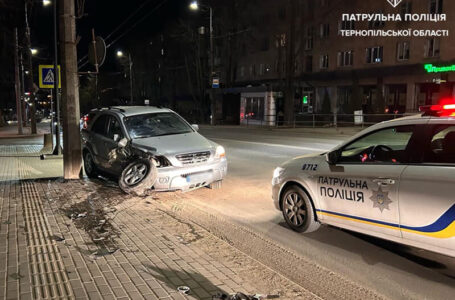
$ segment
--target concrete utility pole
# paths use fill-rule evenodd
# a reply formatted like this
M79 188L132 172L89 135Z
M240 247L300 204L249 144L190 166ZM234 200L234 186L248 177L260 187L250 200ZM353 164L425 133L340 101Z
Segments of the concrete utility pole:
M36 106L34 89L33 78L32 54L31 48L31 44L30 29L28 21L28 1L25 1L25 19L26 31L25 29L27 64L28 68L27 79L26 91L30 93L30 104L29 102L30 107L31 129L32 134L37 134L36 115Z
M14 37L15 53L14 57L15 63L15 81L16 103L16 110L17 120L18 130L18 134L21 135L23 134L22 119L22 115L21 94L20 80L19 69L19 56L18 35L18 30L19 29L15 28L14 33Z
M294 82L295 74L295 33L296 29L295 26L296 20L295 16L296 8L296 0L289 0L289 29L287 38L286 43L287 48L286 61L287 66L286 69L286 86L285 95L284 112L285 124L289 126L294 123L295 114L294 110L295 92Z
M77 52L76 45L75 0L59 0L60 16L60 35L62 74L62 102L63 124L63 145L64 179L79 179L82 174L82 156L79 124L80 114L78 82Z

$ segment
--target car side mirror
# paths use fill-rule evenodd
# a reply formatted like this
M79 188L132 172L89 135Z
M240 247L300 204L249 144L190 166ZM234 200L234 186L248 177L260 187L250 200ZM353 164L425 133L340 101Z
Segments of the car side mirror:
M341 154L342 153L338 150L337 150L330 152L326 154L326 160L329 165L336 165L340 158Z
M192 127L195 131L199 131L199 126L197 124L193 124Z
M128 142L127 138L125 138L121 139L118 143L118 146L121 148L123 148L127 146Z

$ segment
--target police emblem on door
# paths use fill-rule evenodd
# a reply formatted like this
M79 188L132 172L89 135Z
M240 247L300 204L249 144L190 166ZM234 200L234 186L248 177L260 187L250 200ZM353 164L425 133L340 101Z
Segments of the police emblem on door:
M393 7L397 7L402 1L403 0L387 0Z
M392 202L390 198L388 196L389 192L386 192L382 191L382 187L380 185L377 192L373 190L373 194L370 198L370 199L373 203L373 208L379 208L380 212L382 213L385 209L390 210L389 206Z

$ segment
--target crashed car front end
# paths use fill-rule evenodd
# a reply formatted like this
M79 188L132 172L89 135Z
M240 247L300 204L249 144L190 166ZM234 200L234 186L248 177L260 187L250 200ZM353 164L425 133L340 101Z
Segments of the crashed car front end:
M136 158L140 157L152 160L157 169L157 177L154 184L149 188L157 192L176 191L188 191L203 187L219 181L223 180L227 173L227 161L224 148L213 143L212 148L204 151L197 151L188 153L170 154L158 154L157 148L146 147L133 143L129 148Z
M215 182L223 180L227 173L227 161L225 156L218 158L215 151L204 151L200 152L188 153L167 157L172 166L158 168L158 174L157 179L153 188L156 191L177 191L175 190L187 191L210 185Z

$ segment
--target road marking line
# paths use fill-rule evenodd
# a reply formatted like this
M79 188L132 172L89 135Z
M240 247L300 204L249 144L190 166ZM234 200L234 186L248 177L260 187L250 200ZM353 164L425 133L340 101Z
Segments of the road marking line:
M254 142L238 140L231 139L215 138L210 138L208 139L217 140L231 141L236 142L250 144L258 145L262 145L274 147L278 147L283 148L281 147L296 149L300 150L317 151L326 151L331 149L333 147L323 148L322 148L302 147L289 145L281 144L276 144L266 143Z

